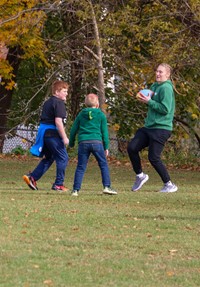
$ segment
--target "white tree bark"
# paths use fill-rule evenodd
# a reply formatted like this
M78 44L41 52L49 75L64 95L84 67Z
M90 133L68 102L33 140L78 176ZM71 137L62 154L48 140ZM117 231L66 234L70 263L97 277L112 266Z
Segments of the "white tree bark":
M85 47L86 50L90 52L97 61L98 71L98 92L100 108L102 109L105 102L105 94L104 75L103 60L101 43L99 33L98 26L94 9L92 2L89 0L89 5L90 3L93 24L95 37L96 41L96 54L87 47Z

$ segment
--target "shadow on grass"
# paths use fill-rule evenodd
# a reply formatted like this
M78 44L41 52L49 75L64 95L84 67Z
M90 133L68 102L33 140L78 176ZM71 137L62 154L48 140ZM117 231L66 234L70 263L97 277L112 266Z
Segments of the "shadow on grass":
M92 194L86 193L83 191L79 197L72 197L70 191L66 192L54 192L53 190L41 189L36 191L28 190L25 188L12 188L12 191L8 190L4 188L0 188L0 194L8 195L28 195L45 196L56 196L60 195L65 196L70 196L70 198L80 198L82 194L83 195L88 197L95 196L113 197L117 196L115 195L107 195L102 193L98 193L96 192Z
M158 215L154 216L144 215L140 216L142 215L137 216L138 215L134 215L134 217L137 217L138 220L146 219L147 220L158 220L163 221L172 219L170 220L184 220L182 221L186 220L199 221L200 219L200 217L194 217L184 216L180 216L166 215L168 216L162 215Z

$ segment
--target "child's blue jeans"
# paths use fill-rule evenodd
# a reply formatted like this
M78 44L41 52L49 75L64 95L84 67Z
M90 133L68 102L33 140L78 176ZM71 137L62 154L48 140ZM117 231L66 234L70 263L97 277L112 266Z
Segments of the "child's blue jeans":
M64 182L65 174L65 170L67 166L68 162L68 156L65 145L60 137L45 137L44 140L44 145L43 149L45 157L42 159L38 165L31 174L36 181L40 179L43 175L50 167L55 160L56 163L56 175L55 184L59 186L62 186Z
M73 189L76 190L80 190L84 175L85 172L87 167L88 159L89 161L90 154L93 154L97 161L101 171L102 181L103 186L106 187L110 187L110 175L108 165L105 154L103 145L104 144L93 141L95 142L83 143L85 142L80 142L78 148L78 162L77 167L75 172Z

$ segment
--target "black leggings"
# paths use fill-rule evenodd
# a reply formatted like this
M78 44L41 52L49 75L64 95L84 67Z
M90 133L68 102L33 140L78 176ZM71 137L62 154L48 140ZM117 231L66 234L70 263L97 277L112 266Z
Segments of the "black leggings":
M146 147L149 147L148 152L148 158L151 164L160 176L163 182L165 183L169 181L170 177L166 168L164 164L162 163L161 158L161 154L163 150L164 146L164 145L168 139L171 135L171 131L170 131L163 129L148 129L144 127L139 129L136 133L134 137L129 143L127 149L130 160L132 164L133 170L134 170L136 174L138 174L142 172L141 160L139 154L140 151Z

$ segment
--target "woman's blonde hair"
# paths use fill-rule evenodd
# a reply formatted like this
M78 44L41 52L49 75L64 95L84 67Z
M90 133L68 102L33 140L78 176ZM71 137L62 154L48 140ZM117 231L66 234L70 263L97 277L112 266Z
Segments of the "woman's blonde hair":
M85 105L88 107L99 107L99 103L98 96L95 94L91 94L93 93L86 95L85 100Z
M169 79L171 80L173 87L174 91L178 94L181 95L180 91L179 93L178 90L176 88L172 75L173 71L173 68L168 64L166 63L162 63L160 64L156 67L161 66L162 66L166 68L169 73Z
M162 66L166 68L166 69L169 73L169 78L171 79L172 74L173 70L171 66L169 64L165 63L162 63L160 64L156 67L161 66Z

